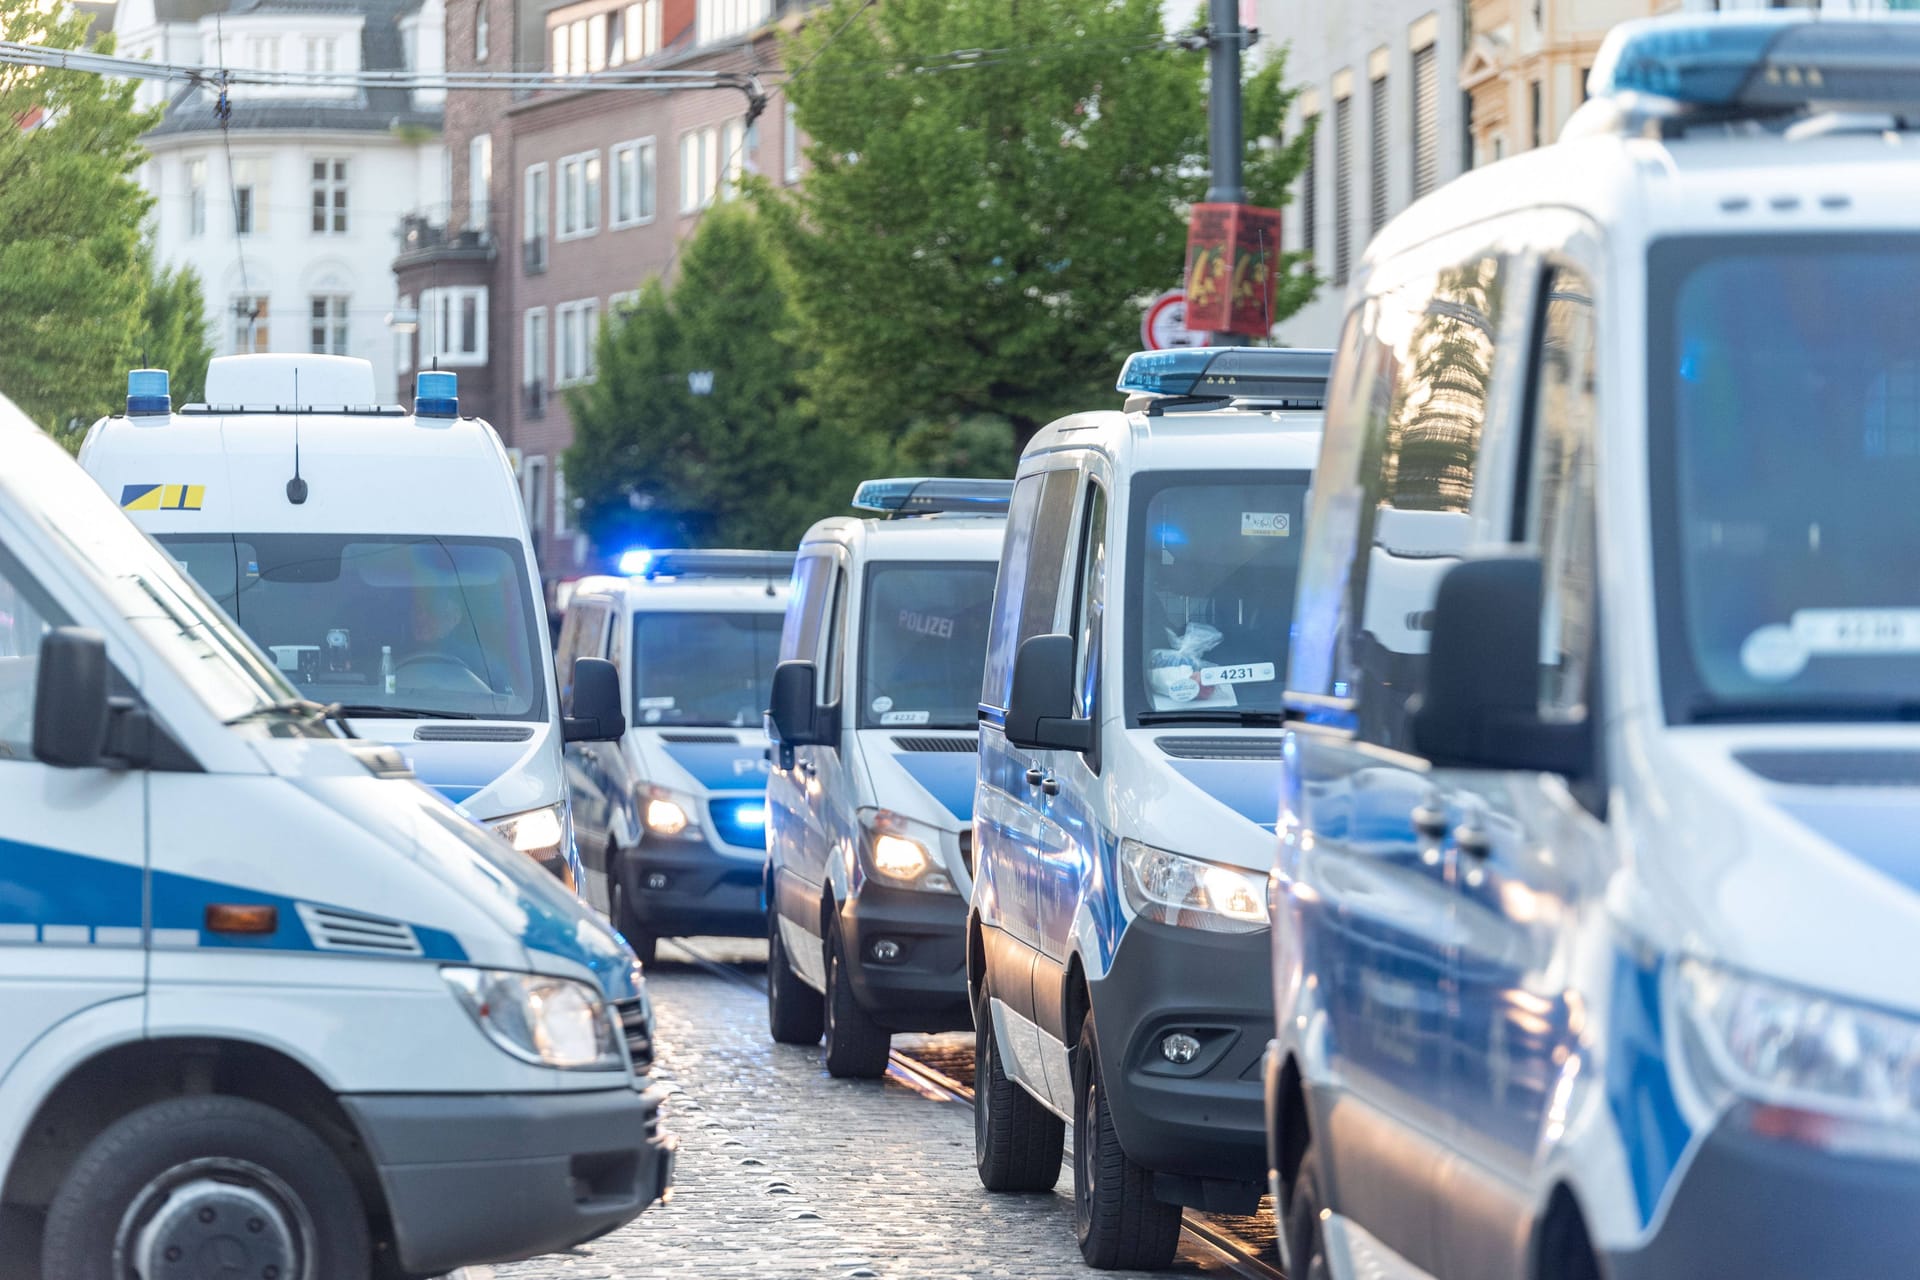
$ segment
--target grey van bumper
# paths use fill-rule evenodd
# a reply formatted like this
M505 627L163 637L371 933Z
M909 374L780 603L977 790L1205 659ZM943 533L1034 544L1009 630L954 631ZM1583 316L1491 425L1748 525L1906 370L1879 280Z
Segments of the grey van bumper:
M468 1265L515 1260L570 1247L626 1224L667 1192L671 1182L675 1141L661 1132L658 1112L664 1091L619 1089L585 1093L481 1095L357 1095L342 1098L375 1163L390 1215L401 1268L410 1273L437 1273Z

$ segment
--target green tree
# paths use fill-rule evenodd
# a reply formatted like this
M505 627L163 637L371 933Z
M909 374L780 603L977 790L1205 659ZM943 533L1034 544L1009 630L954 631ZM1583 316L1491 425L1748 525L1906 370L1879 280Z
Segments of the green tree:
M138 345L132 357L146 362L146 367L168 369L173 402L177 405L202 401L208 367L213 354L206 330L204 297L198 277L190 267L165 268L156 261L151 239L142 242L140 251L143 270L148 281Z
M1140 309L1148 297L1179 282L1184 260L1187 205L1206 189L1205 57L1170 44L1156 0L888 0L835 0L794 35L785 53L794 73L786 88L808 142L809 171L794 195L757 187L758 200L776 217L798 281L797 313L819 357L804 379L825 413L883 433L918 419L989 412L1010 421L1020 442L1062 411L1111 403L1119 361L1138 344ZM1302 143L1272 144L1289 97L1277 57L1247 81L1247 184L1252 202L1279 206L1306 156ZM1315 282L1298 277L1281 292L1276 320L1309 298Z
M912 423L896 438L889 471L903 475L1003 477L1013 474L1018 457L1013 426L1005 417L983 414L922 420Z
M150 202L134 178L145 156L139 140L158 115L135 110L133 85L81 72L0 67L0 333L0 390L43 425L63 427L74 419L89 421L119 401L128 354L137 352L148 280L140 253L141 227ZM89 19L69 6L44 6L36 0L0 0L0 39L72 50L86 45ZM111 50L110 38L96 47Z
M570 486L582 502L582 524L603 548L624 543L791 548L813 520L844 510L857 482L870 474L878 453L869 440L817 415L803 401L800 380L810 355L795 339L788 276L762 219L740 204L710 210L682 254L680 276L670 291L657 280L649 282L625 317L602 328L596 382L569 394L576 440L565 457ZM712 373L710 394L693 394L689 374Z

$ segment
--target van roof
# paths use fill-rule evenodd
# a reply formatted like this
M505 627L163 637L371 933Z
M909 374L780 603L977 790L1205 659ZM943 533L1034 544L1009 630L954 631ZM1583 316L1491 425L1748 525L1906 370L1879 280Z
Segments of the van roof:
M998 560L1007 524L1005 515L979 516L953 514L897 519L876 519L856 517L833 517L815 523L802 538L802 549L827 543L843 546L858 560Z
M1048 425L1029 443L1022 459L1022 471L1038 467L1037 459L1053 452L1090 448L1104 454L1125 471L1203 471L1229 469L1311 470L1318 457L1324 413L1316 410L1262 410L1238 405L1212 409L1172 409L1162 412L1103 410L1074 414Z
M589 576L576 582L569 605L587 598L604 601L631 613L672 612L784 612L791 575L784 573L772 578L721 578L653 579L607 575Z

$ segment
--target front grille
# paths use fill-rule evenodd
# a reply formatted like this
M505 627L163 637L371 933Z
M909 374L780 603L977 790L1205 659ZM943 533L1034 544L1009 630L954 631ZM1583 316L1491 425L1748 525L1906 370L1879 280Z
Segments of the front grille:
M766 801L761 795L712 800L709 806L710 815L716 832L725 844L744 848L764 849L766 845Z
M644 1075L649 1072L654 1060L654 1049L651 1014L644 995L613 1002L614 1007L632 1062L635 1075Z
M955 738L926 736L896 736L893 740L895 747L903 752L926 753L978 753L978 742L976 737Z
M534 734L531 726L487 725L462 726L458 725L423 725L415 729L414 738L419 741L512 742L528 741Z
M973 832L970 827L960 832L958 838L961 861L970 877L974 875L974 845Z
M1277 760L1282 758L1283 740L1279 738L1249 737L1161 737L1156 739L1157 744L1168 756L1185 759L1222 759Z
M707 732L663 731L660 735L660 740L665 743L689 745L702 744L722 744L733 745L739 741L736 734L725 732Z

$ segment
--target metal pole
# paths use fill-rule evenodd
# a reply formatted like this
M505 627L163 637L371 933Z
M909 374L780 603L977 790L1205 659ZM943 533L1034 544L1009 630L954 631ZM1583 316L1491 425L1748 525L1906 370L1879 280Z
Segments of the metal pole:
M1206 199L1211 203L1244 203L1242 155L1241 57L1244 35L1239 16L1239 0L1209 0L1210 79L1209 124L1211 183Z

